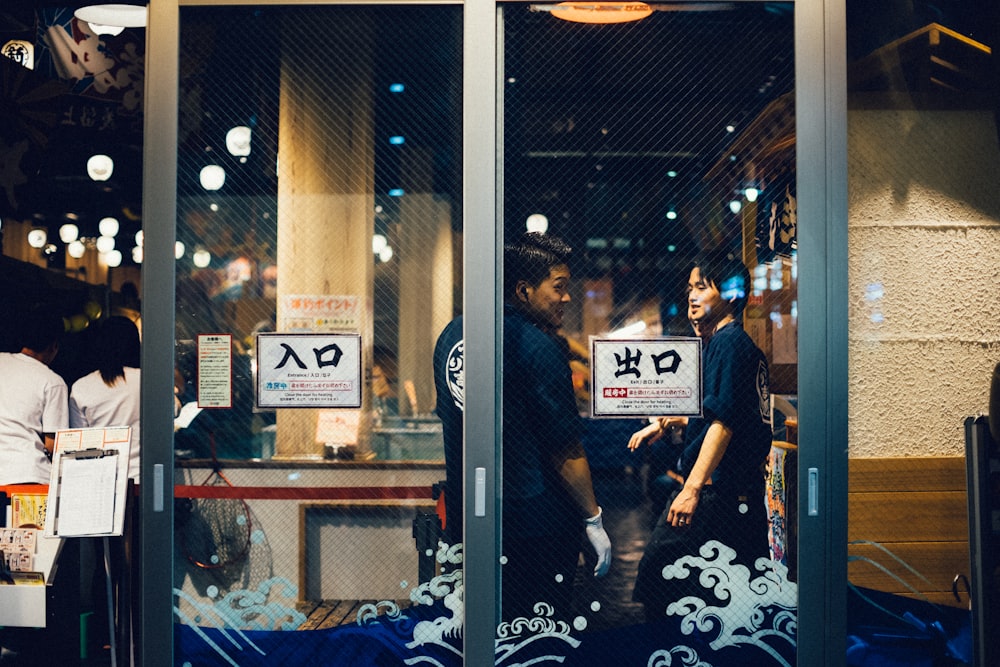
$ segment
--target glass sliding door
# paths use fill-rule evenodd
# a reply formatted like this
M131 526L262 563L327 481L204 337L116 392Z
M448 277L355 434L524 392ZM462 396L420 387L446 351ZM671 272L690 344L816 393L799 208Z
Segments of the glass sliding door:
M461 84L462 15L459 6L181 7L177 160L174 525L173 579L176 664L400 664L409 659L456 665L462 653L462 545L442 542L443 429L437 415L431 358L437 335L461 308Z
M163 635L173 635L173 664L655 664L794 664L811 660L838 641L837 570L825 581L818 549L799 551L799 506L805 534L829 533L826 521L843 507L820 506L808 519L798 492L800 403L808 466L837 459L828 429L839 389L835 355L816 332L836 343L831 248L829 153L822 96L824 47L814 39L828 20L816 7L782 3L681 3L655 6L632 22L580 23L552 5L521 3L209 6L197 0L151 4L146 174L145 340L172 354L144 352L144 389L173 393L176 415L144 398L143 583L143 661L156 665ZM820 465L820 498L836 497L836 476ZM799 194L809 215L801 234L797 222ZM155 159L165 146L177 172ZM810 314L798 345L799 309ZM171 100L171 115L155 109L160 99ZM165 508L155 489L166 480Z
M497 662L555 659L566 665L651 664L795 664L797 604L796 528L797 374L797 249L793 10L791 3L701 4L660 6L631 22L605 23L626 8L591 13L580 23L556 5L507 4L502 13L503 202L502 445L500 592Z

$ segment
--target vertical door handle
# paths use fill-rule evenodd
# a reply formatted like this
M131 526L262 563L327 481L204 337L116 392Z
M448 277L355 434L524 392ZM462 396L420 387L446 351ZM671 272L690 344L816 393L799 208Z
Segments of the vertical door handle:
M477 467L475 470L474 493L474 514L478 517L485 517L486 493L486 472L484 467Z
M164 509L164 468L163 464L154 464L153 469L153 510L156 512L162 512Z
M808 468L808 516L816 516L819 514L818 507L818 468Z

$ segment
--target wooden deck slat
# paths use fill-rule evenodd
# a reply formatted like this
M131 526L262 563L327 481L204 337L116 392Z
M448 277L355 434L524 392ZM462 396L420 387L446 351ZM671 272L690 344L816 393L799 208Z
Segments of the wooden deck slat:
M318 629L328 616L337 606L337 601L324 601L315 606L313 610L308 614L308 618L299 628L299 630L307 630Z
M348 624L353 623L356 618L358 608L362 602L355 600L342 600L337 602L335 609L330 613L321 625L319 629L326 629Z
M296 606L301 612L307 615L307 620L299 626L298 630L317 630L328 629L356 623L358 614L362 606L369 604L375 604L377 600L326 600L319 602L301 602ZM409 599L394 601L400 609L405 609L411 604ZM379 607L379 614L386 612L386 607Z

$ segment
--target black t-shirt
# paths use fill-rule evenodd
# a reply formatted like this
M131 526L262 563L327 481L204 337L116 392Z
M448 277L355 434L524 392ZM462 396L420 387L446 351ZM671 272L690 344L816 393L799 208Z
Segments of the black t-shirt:
M565 348L510 306L504 309L503 412L503 532L505 536L518 537L549 534L553 522L579 524L580 517L553 462L553 457L568 445L579 442L584 426L577 410ZM446 503L446 537L452 541L461 541L463 452L462 433L465 395L463 327L460 316L447 326L437 340L433 361L437 399L436 412L442 422L447 474Z
M462 317L458 317L446 326L436 342L433 359L436 396L436 412L442 423L446 465L445 510L445 541L452 545L462 542L462 521L463 511L462 486L463 464L463 423L465 380L464 375L464 346Z
M690 473L709 427L713 421L720 421L732 430L732 438L721 461L712 476L712 484L739 492L757 490L764 485L761 469L771 446L771 418L768 363L764 355L745 332L739 322L732 322L715 333L705 348L703 359L703 417L689 420L685 447L681 459L681 471L685 477Z
M519 537L549 534L554 521L561 525L580 523L580 510L574 504L554 463L555 457L568 446L580 441L584 425L578 413L565 347L556 339L533 324L514 308L506 306L504 311L503 364L503 534Z

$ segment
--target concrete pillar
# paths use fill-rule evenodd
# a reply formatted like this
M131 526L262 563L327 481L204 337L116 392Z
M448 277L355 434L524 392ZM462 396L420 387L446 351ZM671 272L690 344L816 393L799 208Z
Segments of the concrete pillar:
M278 323L282 322L281 296L285 294L357 295L365 305L359 327L363 342L363 356L370 369L372 330L372 292L373 260L370 243L374 227L374 123L372 81L373 46L370 28L361 22L339 22L318 13L315 18L325 24L301 31L296 25L286 26L282 36L278 162ZM322 443L316 443L317 409L279 409L277 416L276 458L322 455ZM359 434L366 437L370 393L366 385ZM361 456L370 448L366 438L358 443Z

